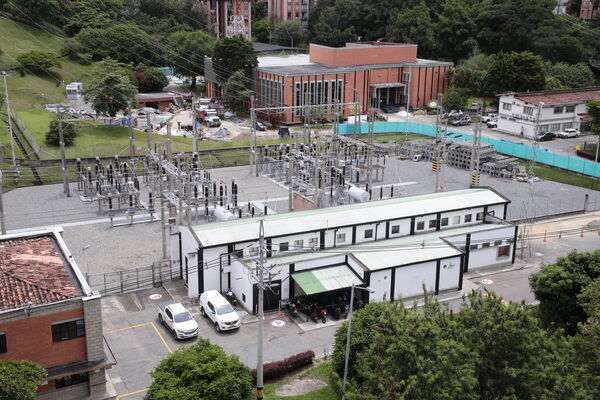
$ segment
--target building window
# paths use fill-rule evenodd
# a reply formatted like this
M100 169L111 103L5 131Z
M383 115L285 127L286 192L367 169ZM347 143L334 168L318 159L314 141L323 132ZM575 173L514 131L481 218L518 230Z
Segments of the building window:
M562 114L563 112L563 108L565 107L559 106L558 107L554 107L554 114Z
M482 243L482 248L489 248L490 246L490 242L486 242Z
M86 382L88 381L88 376L87 371L83 373L77 374L59 378L55 380L55 384L57 389L74 385Z
M410 80L410 76L411 78L410 74L412 73L408 72L404 72L403 75L403 82L409 82Z
M476 214L476 220L479 221L483 220L483 212L480 212Z
M566 106L565 112L567 113L571 113L575 112L575 105L569 105L571 106Z
M442 218L441 221L441 226L448 226L449 219L447 218Z
M316 238L309 238L309 247L314 248L318 247L318 238L314 237Z
M52 326L52 332L53 342L59 342L79 337L85 336L85 324L84 319L78 319L76 320L54 324Z
M416 229L419 230L424 230L425 222L423 221L419 221L417 224L417 225Z
M544 124L546 125L540 125L540 131L542 132L546 132L550 130L550 125Z
M400 230L400 226L398 225L392 225L391 230L391 234L398 234Z
M290 250L289 249L289 242L282 242L280 243L279 244L279 251L281 252Z
M429 220L429 227L430 229L438 227L437 226L437 220L433 219L434 220Z
M462 217L458 216L454 216L453 219L453 225L457 225L460 224L460 218Z
M533 107L528 106L524 106L523 109L523 113L529 115L533 115L534 109Z
M510 245L506 245L498 247L497 252L497 258L504 258L509 257L510 249Z
M470 246L470 250L476 250L478 249L478 245L476 244L471 244Z
M550 127L550 131L551 131L555 132L560 130L560 126L562 126L558 123L559 124L551 124Z
M336 242L339 243L344 243L346 240L346 234L344 233L338 233L336 236Z
M253 246L248 249L248 256L250 257L254 257L258 255L259 251L259 250L258 246Z
M295 240L294 243L294 249L303 249L304 245L304 240L302 239L298 240Z
M502 240L495 240L494 242L494 246L500 246L502 244Z
M0 354L7 353L7 349L6 334L2 333L0 333Z
M464 218L464 222L466 223L470 223L472 220L472 214L466 214Z
M364 238L366 239L374 237L373 236L373 229L369 229L365 230L364 234Z
M504 103L503 101L502 105L502 109L507 111L511 111L512 107L512 104L508 103Z
M568 129L574 128L573 127L573 122L568 122L570 123L564 123L562 124L562 128L563 130Z

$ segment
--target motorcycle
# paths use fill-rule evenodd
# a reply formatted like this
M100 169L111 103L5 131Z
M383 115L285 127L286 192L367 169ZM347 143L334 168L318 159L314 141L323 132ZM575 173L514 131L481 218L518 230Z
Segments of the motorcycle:
M298 314L296 303L288 299L287 302L287 306L289 310L290 314L290 315L292 318L297 317L297 312Z
M325 308L318 308L318 315L320 316L321 320L322 323L326 323L327 319L326 317L327 313L327 309Z
M224 293L224 297L227 299L232 306L236 307L238 304L237 298L235 296L233 292L229 289Z

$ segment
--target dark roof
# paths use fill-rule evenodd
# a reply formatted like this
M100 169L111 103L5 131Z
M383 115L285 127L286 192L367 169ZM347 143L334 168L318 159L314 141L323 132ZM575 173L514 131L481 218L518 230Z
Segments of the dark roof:
M306 51L306 49L301 48L291 47L276 45L265 43L257 42L253 42L252 45L253 48L256 53L268 53L272 52L295 51Z
M22 308L29 304L36 305L46 304L81 296L82 292L71 268L66 260L55 239L51 234L47 235L0 240L0 311Z
M496 96L507 96L512 95L516 98L529 104L539 105L541 103L548 105L583 103L592 100L600 100L600 86L591 87L568 89L549 91L537 91L500 94Z

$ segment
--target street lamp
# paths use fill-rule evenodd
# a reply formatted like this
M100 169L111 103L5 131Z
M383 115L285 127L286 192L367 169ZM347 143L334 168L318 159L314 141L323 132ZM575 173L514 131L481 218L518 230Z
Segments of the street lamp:
M352 321L353 304L354 296L354 288L364 290L370 293L374 293L374 290L369 287L358 287L353 284L351 287L350 306L349 304L348 324L347 337L346 348L344 366L343 383L342 390L342 400L345 400L345 391L347 379L348 367L350 348L350 340Z

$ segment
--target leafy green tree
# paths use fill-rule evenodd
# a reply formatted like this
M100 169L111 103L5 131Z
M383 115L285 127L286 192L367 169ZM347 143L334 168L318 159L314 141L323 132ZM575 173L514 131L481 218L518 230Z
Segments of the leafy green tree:
M251 11L253 25L256 21L267 19L268 15L268 6L267 2L256 0L251 0ZM253 32L254 30L254 25L253 26Z
M61 2L57 0L9 0L3 8L8 12L26 20L32 19L36 21L43 22L45 21L52 24L59 25L64 21L64 9Z
M312 34L311 41L318 44L334 47L342 47L347 42L355 41L357 36L354 31L354 28L350 27L343 29L333 27L328 21L326 14L321 14L318 20L315 24L310 26ZM332 13L331 9L328 13Z
M467 104L469 97L469 90L464 88L450 86L446 92L443 97L443 106L446 111L453 110L460 110L464 109Z
M164 73L154 67L150 67L144 64L139 64L136 68L135 75L139 92L155 92L160 91L169 84L169 80Z
M69 146L74 144L76 136L79 135L76 126L72 123L62 123L63 135L65 146ZM52 145L56 146L60 146L60 137L57 120L52 120L49 124L49 129L45 137L46 142Z
M92 70L83 78L83 95L86 102L91 103L92 107L97 113L106 114L112 118L119 112L127 108L130 103L135 105L137 89L133 72L128 66L112 59L108 58L96 64Z
M52 53L35 50L20 54L17 58L17 62L19 63L19 67L23 73L30 73L34 74L39 73L45 73L54 68L60 68L61 64L56 56Z
M586 106L587 106L587 111L588 115L592 118L592 132L597 135L600 135L600 101L596 100L594 101L589 101Z
M253 390L252 379L249 369L239 361L238 356L228 356L221 347L210 343L207 339L200 339L197 343L187 348L181 348L163 360L152 373L153 383L149 388L145 400L246 400L251 398Z
M557 79L563 88L577 88L589 86L593 86L595 83L595 75L586 63L571 64L560 62L555 64L547 66L549 76Z
M489 93L486 87L486 84L489 68L495 62L496 55L488 55L481 53L471 57L460 64L456 67L450 70L449 77L453 86L470 89L472 95L479 97L493 95L496 93Z
M434 49L436 42L434 37L433 24L429 14L429 10L423 0L420 4L412 8L397 12L390 19L387 28L387 40L395 42L411 43L415 43L419 45L418 51L420 56L425 57L431 57L434 53Z
M239 70L243 70L247 74L258 65L258 61L252 45L242 37L238 36L223 39L217 42L214 48L213 57L213 66L219 82L224 83L230 78L233 73Z
M563 328L567 334L575 334L577 330L577 324L585 321L586 315L581 306L577 301L577 297L582 291L587 286L594 280L600 277L600 249L587 253L580 253L573 251L566 256L558 258L555 263L543 266L541 270L530 277L530 284L536 298L539 302L539 314L543 323L550 328Z
M269 36L272 35L273 25L269 23L268 19L262 19L257 21L252 24L252 32L255 41L264 43L268 43L268 42L273 39Z
M37 390L40 385L47 374L46 369L31 361L0 360L0 399L21 400L32 400L36 399Z
M167 62L174 70L176 74L190 78L192 88L196 87L196 76L204 74L204 58L212 55L215 39L203 31L188 32L182 31L171 34L168 38L169 49L167 53Z
M294 20L292 21L280 21L275 23L273 27L272 38L275 43L280 45L298 47L306 41L308 37L308 30L302 26L299 20Z
M478 44L474 38L475 34L475 24L473 20L473 10L468 3L462 0L448 0L443 2L441 11L437 16L438 20L434 28L436 38L437 46L436 56L451 60L455 62L467 58Z
M65 3L66 13L69 17L65 23L64 28L69 35L74 36L85 27L98 28L105 28L114 23L114 19L122 12L123 5L121 0L99 0L95 1L85 0L72 0Z
M545 59L551 62L566 62L571 64L586 61L588 57L586 50L581 39L577 37L578 28L574 27L572 22L569 23L562 19L555 18L544 23L533 32L531 34L537 39L531 43L530 49L535 53L540 55Z
M243 102L248 99L252 92L246 88L247 76L243 70L238 70L224 83L224 93L223 102L234 110L241 110L243 107Z
M206 32L210 32L210 17L204 2L193 0L180 0L180 7L181 11L178 14L180 21L195 30L202 30Z
M590 376L595 376L597 381L600 377L600 279L596 279L582 290L582 291L577 297L578 304L583 310L587 316L586 321L579 324L579 328L585 345L583 351L584 359L590 371Z
M488 91L496 94L508 91L517 91L540 90L544 88L546 80L546 70L542 58L529 52L524 52L520 53L512 52L508 53L500 52L497 55L487 74L485 85Z

